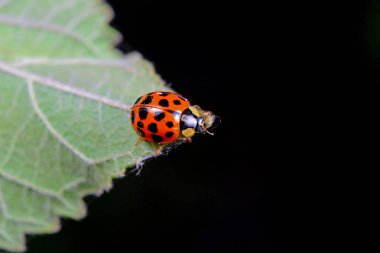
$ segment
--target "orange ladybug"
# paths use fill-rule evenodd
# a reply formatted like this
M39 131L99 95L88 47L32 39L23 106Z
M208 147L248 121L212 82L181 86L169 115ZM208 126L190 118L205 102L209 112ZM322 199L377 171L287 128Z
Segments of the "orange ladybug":
M130 112L130 117L132 125L136 133L145 141L157 143L161 146L181 140L182 141L191 142L191 138L198 133L203 134L207 133L213 135L207 130L214 127L220 122L220 118L216 116L211 112L202 110L198 105L191 105L187 99L175 93L166 91L155 91L142 96L137 99Z

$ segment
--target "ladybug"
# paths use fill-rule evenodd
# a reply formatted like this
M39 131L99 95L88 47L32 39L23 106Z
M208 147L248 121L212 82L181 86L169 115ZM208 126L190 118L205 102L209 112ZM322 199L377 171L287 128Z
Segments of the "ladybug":
M206 133L214 135L207 130L214 127L220 122L220 118L216 116L211 112L202 110L199 106L190 104L189 100L175 93L166 91L155 91L139 97L131 109L130 114L131 123L135 131L140 138L148 142L157 143L162 147L168 144L178 141L191 142L191 138L197 134L204 134ZM155 153L159 153L160 147Z

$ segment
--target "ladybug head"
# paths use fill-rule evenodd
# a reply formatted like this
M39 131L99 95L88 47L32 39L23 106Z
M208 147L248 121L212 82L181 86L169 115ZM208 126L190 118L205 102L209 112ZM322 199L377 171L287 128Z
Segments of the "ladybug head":
M181 119L181 132L184 137L190 138L197 134L208 134L213 135L209 130L217 126L220 122L220 118L216 116L211 112L207 111L203 111L200 107L195 105L196 106L191 106L186 109L182 114Z
M196 132L198 133L207 134L213 135L214 134L208 131L218 126L221 122L221 121L220 117L214 115L212 112L208 111L204 111L198 106L194 106L198 112L200 116L198 117L197 122Z

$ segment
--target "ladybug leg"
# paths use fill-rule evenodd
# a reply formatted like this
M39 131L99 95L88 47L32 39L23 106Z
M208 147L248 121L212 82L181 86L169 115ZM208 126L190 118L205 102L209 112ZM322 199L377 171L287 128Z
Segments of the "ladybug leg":
M142 139L140 138L138 138L137 142L136 140L135 146L139 145L141 143Z
M148 154L138 159L136 163L136 167L129 173L133 173L136 172L136 175L140 175L142 169L144 164L146 162L163 154L163 152L164 148L168 145L165 144L163 145L159 145L155 151L155 153L153 154ZM141 138L139 138L139 139L136 143L136 145L141 142Z
M128 173L132 173L136 172L137 177L139 174L140 176L140 174L145 163L150 160L154 158L155 156L153 154L150 154L146 155L138 159L136 163L136 167Z
M192 139L188 137L184 137L183 140L184 142L191 143L192 141Z
M157 156L161 155L163 150L166 145L159 145L155 151L155 156Z
M173 149L184 143L189 142L191 142L192 138L182 138L172 143L158 145L157 149L155 150L154 154L149 154L142 157L137 160L136 166L130 173L136 172L136 175L140 175L142 169L145 162L149 161L161 155L166 155Z

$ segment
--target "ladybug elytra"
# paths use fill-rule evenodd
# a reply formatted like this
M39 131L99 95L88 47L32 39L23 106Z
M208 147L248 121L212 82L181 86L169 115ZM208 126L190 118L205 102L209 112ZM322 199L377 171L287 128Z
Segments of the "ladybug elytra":
M197 134L203 134L207 133L213 135L207 130L214 127L219 123L220 119L211 112L202 110L198 105L191 105L187 99L175 93L166 91L155 91L142 96L137 100L131 109L130 114L131 122L134 129L140 138L148 142L157 143L161 145L168 144L181 140L191 143L191 138Z

